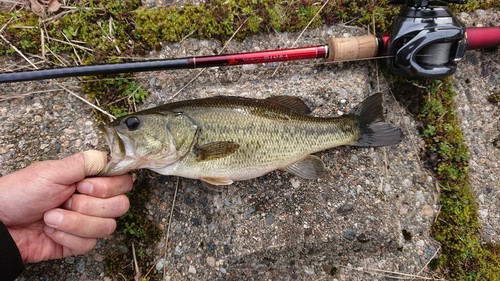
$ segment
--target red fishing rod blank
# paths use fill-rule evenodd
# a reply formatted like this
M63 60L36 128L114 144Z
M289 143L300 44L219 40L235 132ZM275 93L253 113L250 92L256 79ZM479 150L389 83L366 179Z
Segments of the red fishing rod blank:
M209 67L249 64L262 63L278 62L309 59L326 58L328 51L328 46L318 46L314 47L309 47L289 49L263 51L233 54L229 54L209 56L192 57L143 61L119 63L95 65L65 67L49 69L33 70L20 72L4 73L0 73L0 83L27 81L80 76L89 76L139 72L165 70L187 69Z
M500 27L470 27L466 29L466 36L468 43L468 48L469 50L485 48L489 48L496 47L500 45Z

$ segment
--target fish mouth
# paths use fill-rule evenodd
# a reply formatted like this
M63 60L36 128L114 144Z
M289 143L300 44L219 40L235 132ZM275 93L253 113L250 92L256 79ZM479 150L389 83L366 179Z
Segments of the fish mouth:
M110 156L113 158L119 157L123 157L125 154L125 148L122 140L115 129L112 127L104 125L101 125L100 129L105 134L107 143L110 150Z
M122 165L126 158L127 153L125 144L122 138L118 132L111 126L101 125L100 128L104 134L110 151L109 156L109 161L99 175L105 176L109 176L122 174L128 172L128 171L124 165Z
M108 162L101 172L98 174L101 176L110 176L121 175L136 169L147 168L151 169L160 168L164 168L179 159L174 157L173 161L170 157L161 157L158 159L148 154L144 155L138 152L133 138L122 133L113 126L105 125L101 125L100 130L104 133L109 149ZM176 157L177 154L173 153Z

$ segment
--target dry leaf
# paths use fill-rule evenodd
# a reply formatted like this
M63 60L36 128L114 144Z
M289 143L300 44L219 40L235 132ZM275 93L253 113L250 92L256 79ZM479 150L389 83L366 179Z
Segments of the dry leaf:
M40 17L45 17L45 7L36 0L29 0L30 6L31 11L35 14Z
M48 3L48 7L47 11L50 12L55 12L59 10L62 5L62 4L57 1L59 0L50 0Z

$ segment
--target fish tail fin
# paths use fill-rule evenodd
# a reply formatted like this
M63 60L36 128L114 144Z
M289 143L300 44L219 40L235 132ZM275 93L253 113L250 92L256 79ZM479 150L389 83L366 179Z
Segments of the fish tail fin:
M402 140L403 134L401 130L391 124L384 122L382 102L382 93L377 93L367 98L361 103L357 107L352 113L357 119L359 124L361 135L357 142L353 144L354 146L371 147L385 146L397 144Z

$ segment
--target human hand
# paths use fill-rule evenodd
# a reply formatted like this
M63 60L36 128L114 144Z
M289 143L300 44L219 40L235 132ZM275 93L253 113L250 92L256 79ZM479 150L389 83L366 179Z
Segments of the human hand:
M115 218L124 214L129 209L129 200L124 194L132 189L132 178L128 175L123 175L111 177L89 177L97 174L106 165L107 159L105 152L95 151L86 151L63 159L46 161L35 163L24 169L0 178L0 219L7 227L18 247L24 262L36 262L86 253L95 247L97 239L111 234L116 228Z

